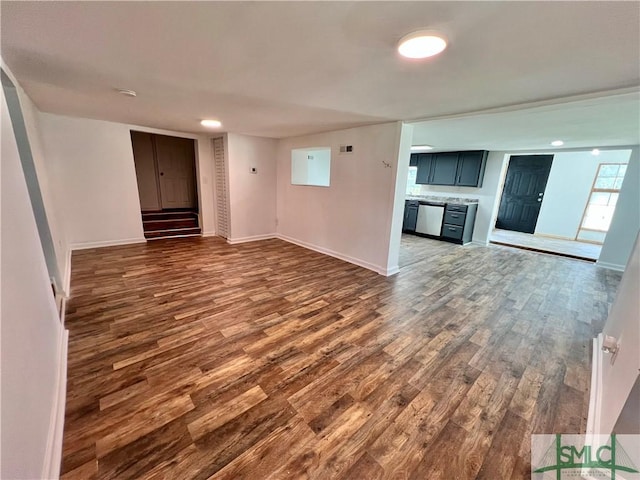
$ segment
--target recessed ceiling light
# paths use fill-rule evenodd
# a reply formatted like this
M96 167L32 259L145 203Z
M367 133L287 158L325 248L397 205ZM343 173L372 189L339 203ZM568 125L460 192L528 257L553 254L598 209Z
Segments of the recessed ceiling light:
M591 152L592 155L597 156L600 154L600 150L598 148L594 148Z
M433 148L432 146L428 145L413 145L415 146L411 146L411 151L423 151L432 150Z
M398 51L402 56L413 59L420 59L430 57L440 53L447 47L447 42L441 35L426 31L418 31L407 35L401 39L398 45Z
M121 94L126 96L135 97L137 96L137 93L133 90L126 89L116 88L116 91Z
M553 146L560 146L564 145L564 142L561 140L554 140L556 141L552 141L551 144Z
M222 126L221 122L217 120L203 120L199 123L201 123L201 125L209 128L218 128Z

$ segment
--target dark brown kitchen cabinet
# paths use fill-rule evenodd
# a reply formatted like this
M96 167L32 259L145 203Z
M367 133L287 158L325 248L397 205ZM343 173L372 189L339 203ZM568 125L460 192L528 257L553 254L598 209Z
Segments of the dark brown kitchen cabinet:
M453 186L460 186L481 187L485 168L488 151L465 151L463 152L444 152L429 154L419 154L416 159L418 168L416 178L416 184L423 184Z

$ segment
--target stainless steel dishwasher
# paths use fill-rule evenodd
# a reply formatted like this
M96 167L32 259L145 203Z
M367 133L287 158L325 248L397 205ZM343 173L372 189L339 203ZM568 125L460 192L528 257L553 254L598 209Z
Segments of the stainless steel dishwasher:
M415 232L440 238L442 229L444 213L445 208L444 204L420 201Z

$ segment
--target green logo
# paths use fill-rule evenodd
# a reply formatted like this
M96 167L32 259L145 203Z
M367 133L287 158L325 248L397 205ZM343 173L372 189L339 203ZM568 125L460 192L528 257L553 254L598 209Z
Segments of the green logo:
M553 476L545 476L546 472L555 473L555 478L559 480L566 478L575 478L586 474L594 478L604 478L615 480L617 472L623 472L633 474L639 473L637 466L624 448L615 434L605 437L605 441L592 445L584 444L584 437L576 435L564 435L558 434L554 436L538 435L532 435L532 478L553 478ZM623 435L624 439L631 436L634 441L632 453L637 457L637 435ZM630 477L621 474L618 478L625 479ZM553 440L549 443L548 437ZM637 478L634 474L633 478Z

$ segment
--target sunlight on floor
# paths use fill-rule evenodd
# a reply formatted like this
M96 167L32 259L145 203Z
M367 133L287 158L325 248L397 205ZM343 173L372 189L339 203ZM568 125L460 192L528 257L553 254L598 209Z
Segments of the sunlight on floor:
M576 241L541 236L513 231L494 229L490 237L491 243L496 243L521 247L547 252L556 253L569 256L592 260L598 260L602 245Z

